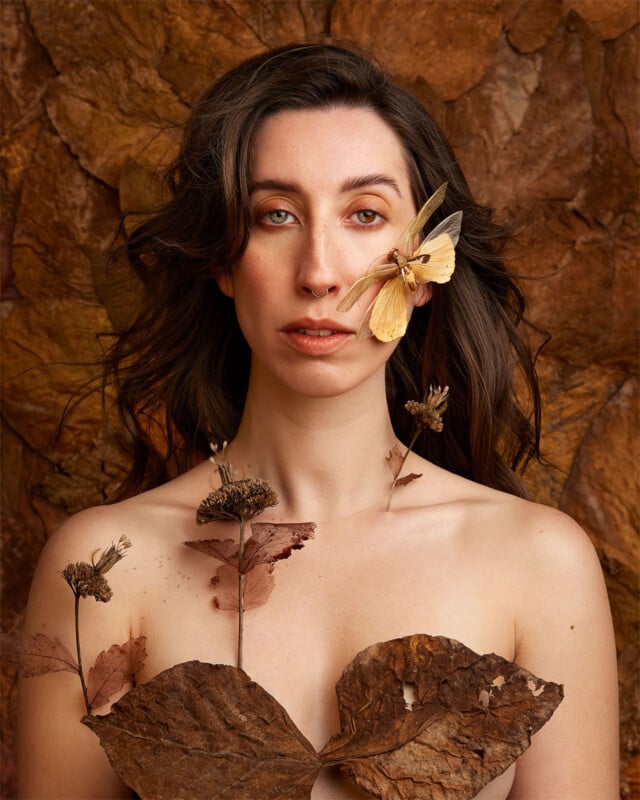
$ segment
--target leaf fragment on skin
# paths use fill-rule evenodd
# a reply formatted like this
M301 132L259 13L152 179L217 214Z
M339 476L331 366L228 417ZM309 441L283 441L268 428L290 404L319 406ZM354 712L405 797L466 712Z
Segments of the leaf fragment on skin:
M493 654L480 656L458 642L442 637L416 635L374 645L359 653L346 669L336 687L340 711L341 733L333 737L321 751L324 764L338 764L363 789L380 798L428 798L437 800L473 798L486 784L506 770L529 745L531 736L549 719L562 699L562 687L553 683L545 683L524 669ZM414 702L408 707L404 696L407 684L413 688Z
M273 575L274 566L270 564L261 564L246 572L243 593L243 605L245 611L259 606L265 603L270 595L275 585L275 579ZM222 564L211 581L216 590L213 600L215 607L221 610L238 611L238 579L239 573L237 567L229 564Z
M271 563L289 558L294 549L300 549L304 546L304 542L313 537L316 525L312 522L305 523L251 523L252 536L246 541L241 568L246 571L260 564Z
M2 635L2 660L12 665L25 677L33 677L45 674L49 672L64 671L78 673L79 669L75 660L65 645L57 638L52 638L44 634L30 634L20 631Z
M238 611L238 580L239 572L245 575L243 598L244 610L249 610L265 603L273 590L275 583L273 574L275 562L289 558L293 550L301 549L306 541L312 537L316 526L311 522L303 523L250 523L252 534L245 542L243 556L240 564L238 543L232 539L213 539L186 541L185 544L193 549L224 562L217 570L211 582L216 589L214 600L215 607L221 610Z
M398 479L395 484L396 488L404 486L421 477L422 477L422 473L410 473Z
M83 722L97 734L112 764L125 783L145 799L170 800L174 798L216 798L220 800L308 800L321 763L311 744L299 731L282 706L240 669L191 661L172 667L124 696L106 716L85 716Z
M184 544L193 549L206 555L228 563L237 565L238 561L239 546L237 541L230 539L206 539L202 540L195 540L185 541Z
M135 674L143 667L146 656L146 636L132 638L122 645L114 645L106 651L102 651L98 656L93 666L89 671L87 679L87 689L89 704L92 709L99 708L107 703L118 692L127 687L133 686Z

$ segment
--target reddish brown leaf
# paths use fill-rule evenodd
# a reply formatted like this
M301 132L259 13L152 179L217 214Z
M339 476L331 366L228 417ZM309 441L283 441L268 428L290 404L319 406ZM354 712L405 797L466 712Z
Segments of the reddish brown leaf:
M129 786L145 799L170 800L177 798L216 798L220 800L307 800L321 764L312 746L299 731L280 704L241 670L229 666L208 664L192 661L175 666L127 694L104 716L87 716L83 720L98 736L117 772Z
M302 549L304 542L313 537L315 523L251 523L252 535L246 540L240 569L245 576L243 597L245 610L249 610L265 603L274 588L273 565L276 561L288 558L294 549ZM213 603L217 609L238 611L238 564L239 548L238 543L231 539L209 539L184 542L187 546L225 562L217 571L211 582L217 588Z
M275 585L275 579L273 575L274 568L274 564L259 564L248 571L245 577L244 592L243 596L244 600L244 609L249 610L265 603L270 595Z
M32 677L42 675L49 672L62 671L78 672L78 665L66 646L57 638L51 638L43 634L29 634L21 632L2 635L2 660L13 665L24 677Z
M185 541L184 544L202 553L230 564L238 564L238 558L239 546L237 542L232 539L207 539L205 540L199 540Z
M418 474L414 473L409 473L396 481L396 488L401 487L408 484L414 480L418 478L422 477L422 473Z
M274 587L275 579L272 574L274 569L272 564L260 564L249 571L245 577L243 597L245 610L249 610L265 603ZM216 594L213 601L216 609L238 611L238 569L232 565L224 564L219 567L215 575L211 580L212 585L216 588Z
M385 459L391 472L394 477L398 473L402 466L403 460L403 454L399 446L396 444L388 453Z
M241 567L245 572L260 564L272 564L276 561L289 558L293 549L300 549L304 546L304 542L313 537L313 532L316 526L312 521L304 523L251 523L252 536L246 541Z
M107 651L102 651L98 656L93 667L89 671L87 681L87 691L91 708L99 708L108 702L118 692L128 686L133 686L135 674L141 669L146 658L146 652L145 647L146 637L142 636L138 638L132 638L122 645L114 645Z
M503 772L530 745L530 738L551 716L562 698L562 687L552 683L544 683L527 671L495 655L480 656L458 642L441 637L417 635L374 645L358 654L344 672L336 688L340 710L341 732L328 742L321 754L324 763L339 765L364 789L379 798L472 798L492 779Z

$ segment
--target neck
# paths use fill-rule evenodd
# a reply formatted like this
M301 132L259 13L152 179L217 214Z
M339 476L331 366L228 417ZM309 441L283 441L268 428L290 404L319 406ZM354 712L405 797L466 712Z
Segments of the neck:
M239 468L248 475L267 479L280 497L281 511L295 518L322 520L329 512L333 515L384 506L391 481L391 474L384 458L396 442L387 408L383 374L381 370L359 386L341 395L324 398L301 396L268 381L251 379L243 417L236 437L228 449L228 457L235 469Z

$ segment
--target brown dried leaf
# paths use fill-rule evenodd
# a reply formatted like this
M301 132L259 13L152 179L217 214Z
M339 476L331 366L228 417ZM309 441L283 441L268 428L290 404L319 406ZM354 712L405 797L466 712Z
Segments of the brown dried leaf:
M394 478L401 468L403 461L403 454L399 446L396 444L388 453L385 459Z
M101 707L105 704L118 692L128 686L133 686L135 674L141 669L144 664L146 657L145 643L147 638L143 636L138 638L132 638L122 645L114 645L107 651L102 651L98 656L93 666L89 671L87 681L87 689L89 700L89 704L92 709Z
M12 665L25 677L32 677L58 671L78 672L78 665L66 646L57 638L51 638L44 634L31 635L24 632L16 632L8 634L2 634L1 643L2 660Z
M390 470L394 478L394 480L402 468L404 461L404 455L397 443L388 453L385 459ZM418 478L422 477L422 474L410 473L395 481L394 488L406 485Z
M185 541L184 544L201 553L223 561L232 565L237 565L238 559L239 546L237 542L232 539L208 539L204 540L195 540Z
M228 666L191 661L172 667L126 695L104 716L87 716L82 721L97 734L113 766L126 783L142 797L162 800L180 797L244 800L307 800L321 764L312 746L299 731L280 704L241 670Z
M313 537L313 532L316 526L312 521L304 523L251 523L252 536L246 541L241 567L242 571L246 572L261 564L272 564L276 561L289 558L293 549L302 549L304 542Z
M530 745L530 737L549 719L562 698L562 687L552 683L545 683L525 670L493 654L480 656L458 642L441 637L416 635L374 645L361 652L346 669L336 687L340 712L342 732L331 739L321 753L323 763L339 765L364 789L379 798L472 798L492 779L503 772Z
M243 595L244 611L249 610L265 603L273 590L275 583L273 575L274 566L270 564L261 564L246 572ZM211 580L212 585L217 589L213 600L215 607L221 610L227 610L238 611L238 568L230 564L224 564L219 567L215 575Z
M422 477L422 473L416 474L418 473L409 473L396 481L395 487L401 487L410 483L414 480Z
M273 574L275 562L289 557L294 549L302 549L305 541L313 537L314 523L251 523L252 534L246 541L240 570L245 576L243 596L245 610L249 610L265 603L273 590L275 583ZM239 547L237 542L231 539L208 539L204 540L185 541L185 544L191 548L225 562L217 571L211 582L217 589L213 600L215 607L221 610L238 611L238 565Z

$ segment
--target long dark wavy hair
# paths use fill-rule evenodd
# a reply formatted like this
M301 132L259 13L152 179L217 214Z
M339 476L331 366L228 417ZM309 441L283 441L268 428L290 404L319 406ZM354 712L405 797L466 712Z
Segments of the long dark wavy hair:
M443 433L424 432L414 449L435 464L489 486L522 496L525 490L516 474L539 450L540 400L532 355L520 332L524 309L523 296L499 254L505 232L492 221L491 211L476 204L448 143L425 108L354 47L330 44L294 44L258 55L233 68L209 88L191 110L180 152L165 174L170 199L130 235L125 250L144 287L144 302L134 322L117 333L105 359L105 382L111 389L133 453L132 468L117 497L123 497L167 479L209 452L209 443L232 439L239 425L248 386L250 351L237 323L233 302L219 290L214 276L230 272L246 247L250 230L249 195L251 147L257 130L267 117L282 110L340 107L373 109L396 133L405 148L415 205L419 208L439 185L448 181L446 199L434 217L435 222L460 209L464 214L453 279L448 284L434 285L431 302L413 312L408 330L387 365L387 395L393 425L399 438L407 442L412 433L412 419L404 409L406 399L420 399L430 384L450 385L451 395ZM516 382L529 408L525 413L516 396ZM161 444L154 426L163 433Z

